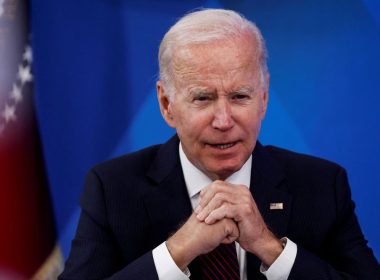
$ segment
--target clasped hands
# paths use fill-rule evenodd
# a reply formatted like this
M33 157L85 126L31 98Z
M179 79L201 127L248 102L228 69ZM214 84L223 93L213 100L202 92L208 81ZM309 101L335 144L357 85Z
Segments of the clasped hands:
M270 266L281 253L283 249L281 242L267 227L248 188L243 185L235 185L222 181L217 180L212 183L203 189L200 194L199 204L195 211L181 228L171 237L166 242L167 247L173 259L179 268L184 270L193 259L202 254L206 254L214 249L221 243L227 244L236 241L246 251L256 255L266 266Z

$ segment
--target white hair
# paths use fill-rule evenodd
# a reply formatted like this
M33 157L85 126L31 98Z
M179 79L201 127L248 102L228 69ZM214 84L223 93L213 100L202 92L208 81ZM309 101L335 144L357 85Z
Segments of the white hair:
M268 85L267 52L265 42L260 31L254 23L246 19L241 15L234 11L221 9L203 9L188 14L178 20L168 31L163 38L160 45L158 57L159 63L159 73L160 79L166 89L166 94L169 98L173 97L174 88L173 83L173 74L171 70L171 64L176 50L192 45L201 44L205 44L220 40L241 38L245 36L253 36L257 43L257 53L252 59L258 60L259 64L261 84L264 88L268 89Z

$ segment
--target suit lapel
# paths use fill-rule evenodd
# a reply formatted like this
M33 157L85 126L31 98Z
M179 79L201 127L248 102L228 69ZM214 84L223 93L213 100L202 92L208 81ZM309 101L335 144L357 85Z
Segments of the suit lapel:
M150 191L146 194L144 199L151 222L152 226L152 234L153 244L160 244L165 240L179 228L181 224L185 222L192 212L191 204L184 179L182 168L180 163L178 147L179 147L179 140L177 136L173 136L166 144L162 145L154 161L147 173L148 177L153 180L154 184ZM199 266L197 257L189 266L191 273L191 279L199 279Z
M290 217L291 209L291 195L286 192L286 186L285 175L281 167L276 162L265 148L258 142L257 143L253 153L252 164L251 182L250 189L253 197L266 223L270 229L276 236L281 237L286 236L288 222ZM255 256L253 254L247 253L247 267L248 279L266 279L259 271L261 261ZM283 209L271 209L270 204L276 208L281 208L281 204Z
M156 157L148 170L147 175L153 182L151 189L145 195L144 200L151 223L152 227L152 236L154 244L159 244L168 238L168 236L176 231L181 223L183 223L190 215L192 211L190 200L187 191L179 158L179 151L178 153L179 139L175 136L166 143L160 147Z
M292 197L287 191L285 176L284 172L268 151L258 142L253 153L251 180L251 187L250 187L252 194L265 221L272 231L279 236L284 236L286 233L288 221L290 216L291 204ZM274 202L278 207L283 209L271 209L270 205Z

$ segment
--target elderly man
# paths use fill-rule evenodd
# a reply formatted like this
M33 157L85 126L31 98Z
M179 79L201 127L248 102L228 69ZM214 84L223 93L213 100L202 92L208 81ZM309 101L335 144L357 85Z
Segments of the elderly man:
M379 266L364 238L356 218L345 171L333 163L270 146L264 147L256 140L267 108L269 77L266 64L266 49L260 32L255 25L234 12L225 10L202 10L187 15L178 21L166 34L161 43L159 54L160 79L157 83L157 93L161 112L167 124L176 129L177 134L165 144L151 147L107 162L93 168L87 177L81 202L82 212L70 255L61 279L227 279L380 279Z

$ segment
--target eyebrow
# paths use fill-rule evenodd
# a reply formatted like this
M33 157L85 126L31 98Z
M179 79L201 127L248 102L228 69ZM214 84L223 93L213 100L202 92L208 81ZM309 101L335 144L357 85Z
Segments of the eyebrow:
M216 92L212 89L205 87L194 87L189 90L188 93L189 96L194 95L212 94ZM235 90L231 90L228 94L247 94L249 95L255 93L255 89L253 87L249 86L244 86Z
M196 88L191 88L188 92L189 95L195 95L210 94L214 92L215 91L208 89L210 88L204 87L194 87Z
M242 87L236 90L233 90L233 93L244 94L251 94L255 92L255 89L253 87L247 86L243 86L245 87Z

